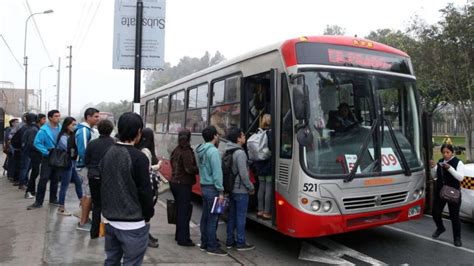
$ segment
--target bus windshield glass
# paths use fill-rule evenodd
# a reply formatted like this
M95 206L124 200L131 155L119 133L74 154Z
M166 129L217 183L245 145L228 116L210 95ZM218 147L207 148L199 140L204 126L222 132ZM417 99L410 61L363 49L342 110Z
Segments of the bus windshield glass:
M309 125L313 135L313 144L303 148L303 166L312 174L319 177L329 177L348 176L360 156L357 168L354 172L356 177L364 175L402 173L407 166L412 170L418 170L421 166L420 151L421 153L419 117L415 94L415 83L412 79L386 75L377 75L354 72L304 70L305 80L309 92L310 114Z

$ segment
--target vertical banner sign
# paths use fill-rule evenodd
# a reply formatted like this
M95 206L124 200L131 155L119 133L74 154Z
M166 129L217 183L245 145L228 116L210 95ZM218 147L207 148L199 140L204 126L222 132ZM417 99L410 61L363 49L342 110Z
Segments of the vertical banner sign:
M143 27L142 44L142 51L141 70L162 70L164 63L164 48L165 26L165 0L143 0L143 18L141 23ZM115 0L114 30L113 51L113 69L134 69L135 63L135 42L136 12L137 0Z

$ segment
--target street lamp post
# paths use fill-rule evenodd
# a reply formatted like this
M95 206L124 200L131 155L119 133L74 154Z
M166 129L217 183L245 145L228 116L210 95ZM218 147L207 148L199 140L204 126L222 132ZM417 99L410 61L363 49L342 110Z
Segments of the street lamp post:
M29 19L35 15L40 14L46 14L53 13L53 10L47 10L43 12L34 13L27 17L25 24L24 49L24 62L25 70L24 68L25 74L25 94L24 107L24 111L27 112L28 108L28 99L27 84L28 64L28 59L26 53L26 49L27 31L27 27Z
M44 69L54 67L54 65L47 65L49 66L45 66L40 69L39 74L39 82L38 86L39 90L39 97L40 101L39 110L42 111L42 97L41 80L41 76L42 72Z

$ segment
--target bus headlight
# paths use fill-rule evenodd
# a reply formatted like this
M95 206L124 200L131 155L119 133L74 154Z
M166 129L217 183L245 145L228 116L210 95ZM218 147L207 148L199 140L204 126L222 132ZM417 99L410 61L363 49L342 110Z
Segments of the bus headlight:
M326 212L330 211L332 207L332 203L330 201L326 201L325 203L324 201L322 208L324 212Z
M416 189L413 193L413 199L416 200L420 199L422 197L424 188L423 187L419 189Z
M315 200L311 202L311 209L316 212L320 209L321 205L320 201L316 200Z

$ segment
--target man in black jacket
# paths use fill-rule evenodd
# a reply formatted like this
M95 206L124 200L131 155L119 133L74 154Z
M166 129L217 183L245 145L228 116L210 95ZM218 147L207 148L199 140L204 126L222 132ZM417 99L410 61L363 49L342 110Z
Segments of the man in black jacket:
M25 194L25 198L31 199L35 193L36 179L39 175L41 160L41 154L34 146L34 140L39 130L39 127L37 123L38 116L30 114L27 117L28 128L26 129L23 137L24 143L23 149L25 156L27 156L30 161L31 169L30 177L28 181L27 188Z
M85 163L88 170L87 172L93 207L92 210L92 219L90 235L92 240L99 237L99 230L101 215L101 185L99 164L101 160L110 147L116 142L110 135L115 127L112 122L108 120L101 120L98 124L99 138L91 141L87 147L85 153Z
M105 265L119 265L123 256L123 265L141 265L148 245L149 223L154 214L153 194L149 176L149 162L146 156L133 146L140 140L143 125L142 118L135 113L127 112L120 117L118 121L119 141L106 152L100 164L102 208L102 214L109 221L106 226L105 247L106 256Z

